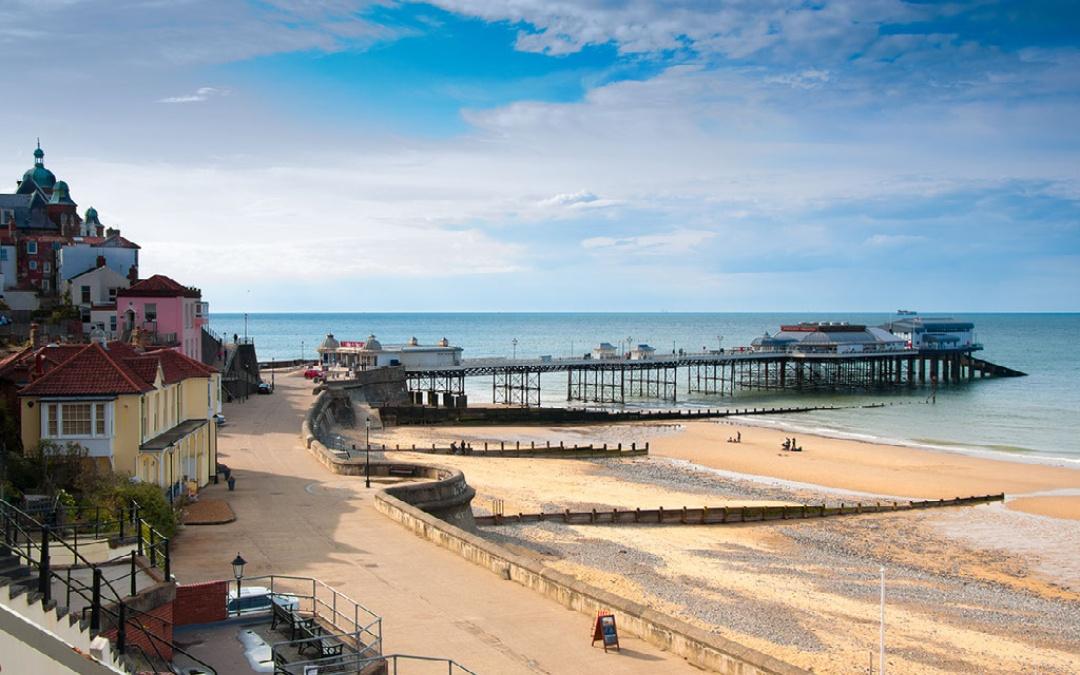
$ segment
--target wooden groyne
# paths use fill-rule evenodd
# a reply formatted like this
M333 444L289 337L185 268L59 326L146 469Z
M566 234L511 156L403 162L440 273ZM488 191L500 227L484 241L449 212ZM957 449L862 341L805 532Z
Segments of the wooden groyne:
M622 443L603 444L567 445L562 441L555 443L548 441L538 445L534 440L528 443L499 441L470 444L464 452L459 448L432 444L431 446L417 445L402 446L397 444L391 447L387 444L373 444L370 449L391 452L396 451L443 455L465 455L481 457L527 458L584 458L646 456L649 451L649 442L640 445L634 441L626 446Z
M559 522L569 524L604 525L627 524L682 525L713 525L784 520L792 520L917 510L933 508L973 505L1005 500L1002 494L962 497L938 500L920 500L904 502L866 502L844 503L833 506L826 505L764 506L641 509L600 511L574 511L507 514L497 514L486 516L474 516L477 526L494 526L508 524L543 522Z

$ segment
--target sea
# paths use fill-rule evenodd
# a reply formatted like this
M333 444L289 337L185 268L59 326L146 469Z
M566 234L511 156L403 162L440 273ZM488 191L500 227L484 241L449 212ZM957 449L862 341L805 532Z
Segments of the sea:
M689 394L681 382L677 407L845 406L841 409L754 418L745 421L785 430L966 453L999 455L1020 461L1080 466L1080 313L956 313L947 316L974 322L978 341L985 346L979 357L1029 374L1025 377L976 379L972 382L939 385L935 401L927 388L839 393L738 392L733 396ZM315 349L329 332L339 340L363 340L373 334L383 343L403 343L414 336L424 345L446 337L452 345L463 347L463 358L500 357L581 356L603 341L621 347L645 343L664 353L745 346L767 331L774 334L781 324L825 320L877 326L896 317L893 313L220 313L212 314L210 327L223 336L246 335L254 340L259 360L316 359ZM566 374L544 375L541 381L541 405L565 405ZM466 386L471 401L491 402L491 378L468 378ZM641 401L627 407L671 407L670 403Z

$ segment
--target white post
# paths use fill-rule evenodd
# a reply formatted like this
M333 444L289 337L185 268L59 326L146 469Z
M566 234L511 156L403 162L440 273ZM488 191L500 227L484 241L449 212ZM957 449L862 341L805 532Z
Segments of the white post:
M880 648L879 661L879 671L880 675L885 675L886 670L885 663L885 568L881 565L880 572L881 576L880 595L880 625L879 644Z

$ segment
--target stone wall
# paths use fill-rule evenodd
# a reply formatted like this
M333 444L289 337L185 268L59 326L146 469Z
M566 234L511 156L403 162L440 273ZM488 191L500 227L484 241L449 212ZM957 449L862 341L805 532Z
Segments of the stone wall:
M809 672L656 611L632 600L607 592L547 567L537 559L516 555L493 543L424 512L384 489L375 495L376 508L417 535L452 551L473 563L487 568L504 579L519 583L564 606L592 617L601 609L616 612L621 629L685 659L697 667L727 675L805 675Z

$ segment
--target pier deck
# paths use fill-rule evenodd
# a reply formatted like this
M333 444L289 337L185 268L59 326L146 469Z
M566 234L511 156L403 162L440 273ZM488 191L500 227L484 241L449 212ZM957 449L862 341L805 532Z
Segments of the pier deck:
M488 358L462 360L461 365L405 368L409 387L420 404L426 392L430 403L438 403L438 395L464 396L466 377L492 377L492 402L526 406L540 406L540 374L567 372L567 400L600 403L623 403L629 398L677 401L681 370L686 394L733 394L738 390L837 390L880 389L966 381L985 376L1020 376L1024 374L974 357L966 350L934 351L908 349L876 352L840 353L751 351L747 350L668 355L643 360L570 358L550 359L522 359Z

